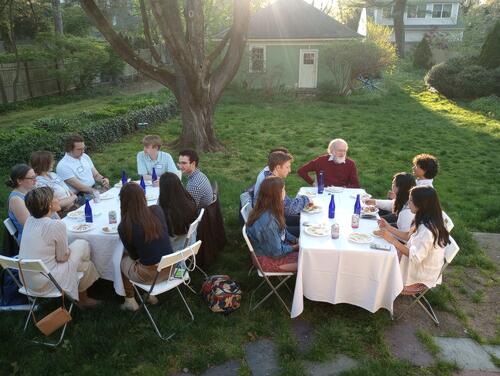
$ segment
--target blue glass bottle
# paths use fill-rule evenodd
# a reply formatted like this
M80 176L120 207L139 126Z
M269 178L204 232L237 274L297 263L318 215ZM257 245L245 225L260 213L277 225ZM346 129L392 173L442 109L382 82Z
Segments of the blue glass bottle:
M156 171L154 167L153 166L152 173L152 182L158 181L156 180L158 179L157 176Z
M146 187L143 176L141 176L140 183L140 185L144 192L145 195L146 193Z
M354 214L360 215L361 213L361 207L360 198L360 194L357 194L355 203L354 208Z
M91 207L89 203L89 202L88 198L85 203L84 214L85 212L85 222L90 223L92 223L93 222L93 218L92 211Z
M332 193L329 207L328 216L330 219L334 219L335 217L335 203L334 196Z
M122 170L121 178L122 186L126 184L128 180L127 177L127 176L124 170Z
M322 170L318 173L317 180L318 194L322 194L324 190L324 174Z

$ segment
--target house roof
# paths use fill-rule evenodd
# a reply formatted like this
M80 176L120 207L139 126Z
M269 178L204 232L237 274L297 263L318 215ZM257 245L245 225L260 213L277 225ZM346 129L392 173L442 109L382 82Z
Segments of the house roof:
M330 17L315 7L302 0L279 0L267 7L259 10L250 19L247 39L252 39L265 40L269 39L276 40L291 39L295 40L300 39L320 39L345 38L356 38L362 36L348 28L348 27Z

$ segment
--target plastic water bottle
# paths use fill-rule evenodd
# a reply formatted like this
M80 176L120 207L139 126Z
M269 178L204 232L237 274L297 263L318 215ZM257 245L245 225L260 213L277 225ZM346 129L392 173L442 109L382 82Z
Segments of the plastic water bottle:
M140 185L144 192L145 195L146 193L146 187L143 176L141 176L140 183Z
M318 190L318 194L322 194L324 190L324 172L321 170L318 175L317 177L318 185L317 183Z
M94 222L93 221L93 219L92 210L88 199L86 199L84 211L85 215L85 222L90 223Z
M124 186L127 182L128 181L127 176L124 170L122 170L121 178L122 186Z
M332 193L329 207L328 216L330 219L334 219L335 217L335 203L334 196Z
M158 179L157 176L156 171L154 167L153 166L152 173L152 182L158 181L156 180Z

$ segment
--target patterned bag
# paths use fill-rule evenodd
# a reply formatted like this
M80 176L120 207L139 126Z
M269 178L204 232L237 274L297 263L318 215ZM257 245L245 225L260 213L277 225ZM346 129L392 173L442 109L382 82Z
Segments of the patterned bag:
M238 284L227 275L214 275L206 278L202 286L201 292L203 299L207 302L210 309L214 312L221 312L227 314L232 312L240 307L241 297L241 290Z

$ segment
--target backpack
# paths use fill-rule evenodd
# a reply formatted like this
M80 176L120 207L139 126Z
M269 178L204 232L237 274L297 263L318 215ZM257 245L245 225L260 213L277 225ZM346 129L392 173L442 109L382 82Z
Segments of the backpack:
M228 314L240 307L241 297L241 290L238 284L227 275L214 275L206 278L202 286L201 292L203 299L207 302L210 309L214 312L219 312Z

